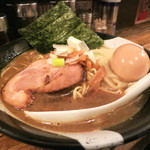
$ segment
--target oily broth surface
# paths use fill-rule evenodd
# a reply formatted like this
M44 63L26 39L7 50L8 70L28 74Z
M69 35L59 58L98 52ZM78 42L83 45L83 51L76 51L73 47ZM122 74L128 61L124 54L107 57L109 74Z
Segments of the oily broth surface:
M94 107L104 105L112 102L121 97L121 95L107 94L104 92L100 91L94 92L96 91L92 91L82 98L76 100L72 98L72 96L68 95L70 96L51 96L48 94L42 94L36 93L34 94L35 98L35 99L31 105L26 108L26 110L33 111L55 111L70 110L81 109Z
M32 104L26 108L26 110L33 111L46 111L51 110L55 111L60 110L68 110L77 109L88 108L92 107L99 106L115 101L117 99L123 95L121 95L107 94L101 91L97 91L97 92L92 91L86 95L83 99L79 99L75 100L71 97L69 92L67 91L68 89L61 92L59 94L59 92L51 94L44 94L34 93L32 94L36 97L35 98ZM25 116L23 110L19 110L12 107L4 102L5 105L10 112L11 112L20 119L27 123L32 125L37 126L46 130L67 131L85 131L92 130L96 128L103 128L117 123L118 122L125 120L131 116L136 113L142 105L139 101L136 100L132 102L135 103L133 106L130 104L125 106L114 112L117 112L117 113L106 114L98 117L89 118L88 120L82 120L74 123L67 123L63 124L59 123L54 124L48 123L40 123L33 120L32 119ZM47 57L47 56L39 54L37 51L33 50L26 52L21 55L17 57L5 67L5 68L2 72L0 82L0 89L2 89L9 79L13 77L16 74L25 68L31 63L34 61L43 57ZM107 118L113 118L117 116L114 122L114 118L113 121L106 119ZM127 108L128 108L132 111L128 111L128 113L125 113ZM123 116L121 114L127 114ZM118 111L120 115L118 116ZM137 103L140 107L139 106L137 107ZM124 113L121 112L124 111ZM59 96L62 95L61 97Z
M34 50L29 50L31 51L28 51L14 58L1 72L0 84L0 88L2 88L6 83L9 79L10 79L16 74L24 69L31 63L36 60L41 58L44 57L44 56L39 53L38 52Z
M100 91L92 91L88 93L83 98L77 99L76 100L72 98L72 96L70 93L72 89L64 89L66 90L51 93L49 94L37 93L33 93L34 99L32 104L25 108L27 109L24 110L37 111L52 111L67 110L80 109L94 107L104 105L114 101L122 96L121 94L117 95ZM2 72L2 76L0 81L0 85L4 86L9 79L19 72L25 68L31 63L36 60L39 59L46 57L45 55L42 55L37 52L38 51L33 50L31 51L25 52L25 53L17 57L11 62L8 65Z

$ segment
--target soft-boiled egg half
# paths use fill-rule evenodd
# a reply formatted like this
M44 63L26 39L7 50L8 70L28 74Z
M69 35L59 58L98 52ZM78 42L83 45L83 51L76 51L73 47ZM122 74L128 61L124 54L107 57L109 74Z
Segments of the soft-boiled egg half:
M142 47L139 46L134 44L125 44L117 48L112 57L110 63L111 68L114 73L123 80L129 82L133 82L138 80L144 76L149 72L150 66L150 61L149 57Z

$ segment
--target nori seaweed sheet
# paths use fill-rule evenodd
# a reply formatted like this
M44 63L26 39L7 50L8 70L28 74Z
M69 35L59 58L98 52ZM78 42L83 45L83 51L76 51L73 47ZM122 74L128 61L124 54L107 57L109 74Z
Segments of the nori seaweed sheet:
M33 22L26 27L18 30L20 31L18 32L25 34L23 35L28 36L28 33L30 37L31 36L35 34L36 34L36 32L40 31L48 25L50 24L57 19L63 15L68 12L71 12L70 8L63 3L61 5L59 4L54 7L50 9L45 13L43 15L36 19L37 20ZM34 33L32 34L30 36L30 33Z
M90 49L98 48L99 47L103 45L103 40L93 31L87 27L87 25L82 22L80 18L76 16L74 12L63 2L59 2L56 6L52 8L29 25L28 26L18 30L21 35L29 42L31 46L37 50L42 53L48 53L51 49L52 51L52 44L66 44L67 40L69 36L73 36L77 38L86 42Z
M57 43L58 43L59 40L60 42L61 36L62 38L64 34L65 35L69 32L71 32L80 22L81 24L81 20L75 16L71 13L67 13L64 15L60 18L59 18L51 24L49 25L38 33L37 32L36 39L39 39L37 40L31 41L30 44L37 49L39 49L39 47L41 52L45 50L45 47L48 47L49 52L50 50L50 49L52 45L52 44ZM63 43L64 43L67 41L65 40ZM62 31L62 27L63 25L63 29ZM63 23L62 21L63 18ZM39 46L41 46L42 44L42 47ZM43 40L44 38L44 42Z

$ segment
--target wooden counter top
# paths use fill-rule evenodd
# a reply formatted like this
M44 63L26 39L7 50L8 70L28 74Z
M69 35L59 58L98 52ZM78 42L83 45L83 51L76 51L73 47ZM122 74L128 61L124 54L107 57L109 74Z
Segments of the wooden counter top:
M140 25L135 25L132 27L121 30L116 31L116 35L127 39L137 43L150 50L150 22L145 22L147 23L138 24ZM12 139L2 134L0 134L0 150L47 150L42 148L41 148L34 146L29 145ZM132 142L123 146L121 146L115 149L116 150L129 150L133 145L139 141L139 140Z
M145 23L144 23L136 25L135 25L132 27L131 27L121 30L116 31L116 35L127 39L139 44L140 45L150 50L150 21Z

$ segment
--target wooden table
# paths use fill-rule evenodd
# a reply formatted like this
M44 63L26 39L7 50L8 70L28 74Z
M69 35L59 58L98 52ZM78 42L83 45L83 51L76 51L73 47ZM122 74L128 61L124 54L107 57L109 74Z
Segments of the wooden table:
M136 25L135 25L132 27L131 27L124 29L116 31L116 35L127 39L139 44L144 47L150 50L150 21L145 23L144 23Z
M135 26L131 27L121 30L116 31L116 35L130 40L139 44L150 50L150 22L146 22L138 25L133 25ZM0 134L0 150L47 150L42 148L41 148L34 146L29 145L12 139L2 134ZM119 147L114 150L130 150L131 147L141 139L139 139L137 140L132 142L125 145Z

